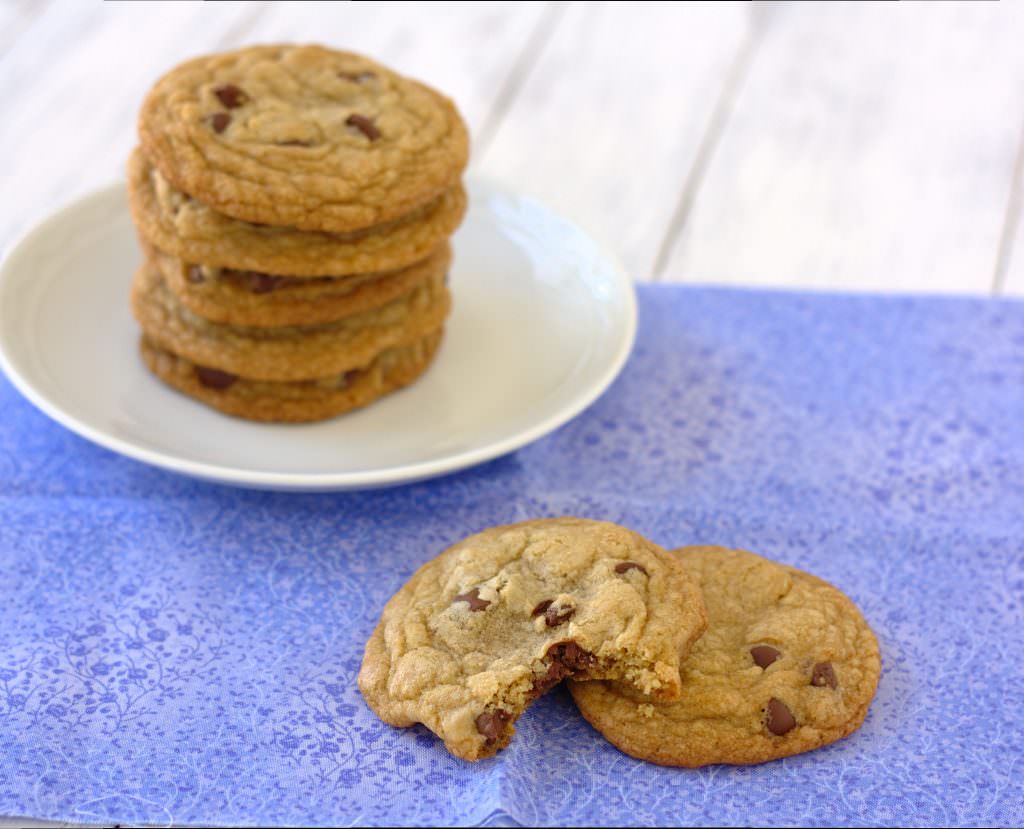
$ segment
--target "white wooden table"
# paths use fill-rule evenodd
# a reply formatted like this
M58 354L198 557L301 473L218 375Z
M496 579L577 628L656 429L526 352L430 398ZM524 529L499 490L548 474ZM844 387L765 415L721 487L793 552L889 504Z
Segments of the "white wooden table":
M462 109L474 135L473 168L535 195L582 225L619 254L637 279L837 289L1024 295L1024 9L1021 3L792 4L532 3L306 3L86 2L82 0L0 0L0 154L4 169L0 217L0 247L59 204L119 175L135 138L135 114L146 90L158 75L185 57L259 41L316 41L368 53L451 94Z
M1024 2L868 4L673 4L630 2L337 3L87 2L83 0L0 0L0 152L4 176L0 202L0 248L57 205L121 175L135 136L135 114L146 90L162 72L189 56L255 42L314 41L367 53L449 93L462 109L474 136L473 169L531 193L572 218L618 252L637 280L833 289L1024 295Z

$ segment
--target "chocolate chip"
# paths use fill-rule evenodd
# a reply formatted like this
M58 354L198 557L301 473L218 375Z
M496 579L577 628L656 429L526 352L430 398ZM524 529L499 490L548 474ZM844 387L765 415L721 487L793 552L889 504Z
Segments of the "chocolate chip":
M198 265L190 265L187 271L187 281L193 284L200 284L205 282L205 277L200 266Z
M533 696L538 696L575 671L584 670L594 664L595 660L593 655L579 647L575 642L569 641L556 644L547 650L546 657L550 660L545 674L534 679L532 690Z
M618 574L623 574L632 569L637 569L647 575L648 571L641 565L635 562L629 561L619 563L615 567L615 572Z
M232 269L224 269L222 273L222 277L257 294L267 293L276 289L286 282L287 278L254 271L243 271Z
M356 113L352 113L346 120L346 125L354 127L361 131L370 141L376 140L382 135L371 119Z
M816 663L812 671L811 686L822 687L827 686L835 690L838 686L838 680L831 662Z
M795 719L789 708L782 702L775 698L769 700L767 707L767 717L766 726L771 733L777 736L781 736L787 733L797 725Z
M212 368L201 366L196 366L196 374L199 381L202 385L212 389L223 390L233 385L238 378L234 374Z
M270 292L278 288L286 281L285 278L262 273L254 273L250 279L249 286L251 292L259 294Z
M227 128L231 121L231 115L225 112L218 112L211 116L210 120L213 128L216 133L220 134Z
M452 603L461 602L468 602L470 611L483 611L492 603L488 600L479 599L479 588L474 588L464 594L457 595L453 598Z
M553 601L552 599L546 599L537 604L531 613L531 617L535 617L545 612L552 605Z
M486 738L489 743L495 741L503 732L507 724L511 721L512 717L510 713L500 709L482 713L476 717L475 722L478 731Z
M760 668L765 669L782 656L780 651L770 646L765 645L761 645L750 648L750 654L755 664Z
M214 89L214 93L221 103L228 109L233 109L241 106L248 101L248 96L238 87L232 84L227 84Z
M249 288L251 292L258 294L267 293L274 290L284 283L285 279L281 277L260 273L255 273L250 277L249 284Z
M554 658L549 663L545 674L534 679L531 694L537 697L555 685L571 673L571 670L562 662Z
M554 661L560 662L569 669L573 671L585 670L593 665L596 661L595 657L590 653L579 647L575 641L559 642L549 648L545 654Z
M545 612L545 622L548 627L554 627L562 624L570 619L575 613L575 607L565 607L549 606Z
M375 72L363 70L365 71L353 72L342 71L338 72L338 76L344 79L352 81L357 83L366 80L371 79L376 77Z

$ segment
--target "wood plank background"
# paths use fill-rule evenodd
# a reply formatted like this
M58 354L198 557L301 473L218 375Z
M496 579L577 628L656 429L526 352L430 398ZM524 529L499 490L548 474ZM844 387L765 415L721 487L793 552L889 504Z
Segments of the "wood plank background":
M257 42L314 41L368 53L449 93L462 109L474 136L473 169L535 195L583 226L619 254L636 279L828 289L1024 295L1024 4L1018 2L669 4L640 2L312 3L83 2L79 0L0 0L0 155L4 160L3 198L0 202L0 246L5 246L52 208L122 174L124 161L135 140L135 113L149 85L176 62L200 53Z
M1024 2L667 4L638 2L310 3L86 2L82 0L0 0L0 156L3 160L0 249L56 206L122 175L124 162L135 141L135 114L148 87L164 70L196 54L258 42L308 41L365 52L445 91L457 101L474 135L473 169L537 196L582 225L620 255L636 279L825 289L1024 295ZM0 826L61 825L0 818Z

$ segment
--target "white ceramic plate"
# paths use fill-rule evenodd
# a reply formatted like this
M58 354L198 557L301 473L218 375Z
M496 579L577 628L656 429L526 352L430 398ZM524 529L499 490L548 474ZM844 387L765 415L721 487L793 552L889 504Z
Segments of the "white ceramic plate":
M42 411L77 434L131 458L189 475L248 487L306 490L340 490L392 485L451 472L505 454L543 436L578 414L604 391L624 365L634 338L636 319L634 288L623 268L578 229L540 205L490 183L470 181L471 209L454 240L455 258L451 274L454 308L439 355L422 380L363 409L319 424L265 425L227 417L165 386L144 368L137 347L139 332L127 306L130 281L141 256L131 224L123 184L113 185L76 201L43 221L12 247L0 270L0 365L19 390Z

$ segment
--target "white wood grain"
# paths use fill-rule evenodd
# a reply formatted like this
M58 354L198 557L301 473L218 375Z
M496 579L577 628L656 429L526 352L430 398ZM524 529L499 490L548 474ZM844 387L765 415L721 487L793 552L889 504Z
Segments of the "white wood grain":
M1010 259L1010 267L999 292L1000 295L1013 297L1024 298L1024 266L1021 262L1024 257L1024 226L1017 229L1013 258Z
M1024 52L1021 48L1022 4L829 4L798 4L781 9L766 30L693 208L662 278L669 280L727 282L852 289L989 292L992 281L1024 108Z
M479 169L542 199L598 237L620 255L636 279L647 279L728 70L750 30L746 6L730 4L613 3L573 3L540 56L489 147L476 159Z
M40 14L44 12L50 0L0 0L0 57L12 45Z
M381 3L337 4L307 3L82 3L77 0L57 0L0 59L0 94L6 102L4 119L0 119L0 157L18 159L5 170L5 201L0 207L0 247L40 215L81 192L123 175L123 164L135 140L135 118L140 103L152 81L176 63L194 55L256 42L310 40L363 51L438 86L456 99L472 127L487 119L494 97L548 5L500 3L463 4Z
M1000 295L1024 297L1024 129L1022 129L1018 149L1018 154L1014 173L1013 190L1007 204L1007 221L1000 247L995 286L995 292Z

